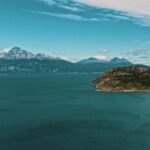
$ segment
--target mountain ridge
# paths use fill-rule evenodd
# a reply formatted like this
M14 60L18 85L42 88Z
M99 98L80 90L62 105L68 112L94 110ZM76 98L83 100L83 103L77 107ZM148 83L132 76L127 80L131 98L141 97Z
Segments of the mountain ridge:
M81 72L94 73L104 71L111 68L125 66L129 66L133 64L128 61L129 60L124 59L116 58L111 59L113 60L107 61L99 60L99 59L91 57L87 59L74 63L63 59L59 57L54 57L43 54L37 53L39 54L34 54L18 47L15 47L13 48L7 52L0 53L0 73L63 73L61 72L70 73L68 72L75 73L83 73ZM114 63L115 59L117 61ZM113 61L113 63L110 62Z
M93 57L89 57L91 58L84 59L76 63L84 65L92 64L96 63L94 64L98 63L109 64L121 64L123 63L126 64L124 63L129 64L133 64L131 62L124 58L121 58L115 57L108 61L109 60L101 60Z
M19 47L13 47L13 48L8 51L9 52L4 52L0 53L1 59L3 58L4 59L13 59L11 60L16 59L41 59L39 60L44 59L62 59L58 57L54 57L40 53L34 54L30 52L29 52L26 50L24 50Z
M59 57L54 57L41 53L34 54L30 52L29 52L26 50L24 50L19 47L13 47L13 48L6 52L0 52L0 59L13 59L11 60L16 59L63 59ZM100 63L111 63L115 64L120 63L128 63L132 64L131 62L124 58L120 58L116 57L112 58L110 61L106 60L102 60L94 57L88 57L90 58L83 59L77 62L74 63L81 64L85 64ZM65 61L67 61L66 59Z

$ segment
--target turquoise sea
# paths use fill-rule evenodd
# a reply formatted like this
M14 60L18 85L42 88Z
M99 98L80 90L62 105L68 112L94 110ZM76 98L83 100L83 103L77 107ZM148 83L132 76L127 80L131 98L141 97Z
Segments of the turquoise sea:
M97 75L91 74L56 74L54 75L27 75L29 76L21 75L5 75L0 76L0 150L150 150L150 93L112 93L96 92L90 83L95 77Z

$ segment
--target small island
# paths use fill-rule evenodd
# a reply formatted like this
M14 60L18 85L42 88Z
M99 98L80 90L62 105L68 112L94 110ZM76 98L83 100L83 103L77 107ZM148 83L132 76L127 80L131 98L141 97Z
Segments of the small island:
M132 92L137 91L150 92L150 67L142 65L137 65L135 66L123 67L111 69L104 73L99 76L92 82L96 89L96 90L100 91L104 91L121 92Z

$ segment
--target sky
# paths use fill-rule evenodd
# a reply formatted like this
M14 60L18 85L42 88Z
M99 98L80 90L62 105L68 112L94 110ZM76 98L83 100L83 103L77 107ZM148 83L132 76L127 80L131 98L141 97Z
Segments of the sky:
M42 53L63 58L73 62L90 57L95 57L104 60L108 60L114 57L123 57L135 63L141 63L150 65L150 0L138 0L134 1L128 0L22 0L0 0L0 50L4 51L16 46L34 53Z

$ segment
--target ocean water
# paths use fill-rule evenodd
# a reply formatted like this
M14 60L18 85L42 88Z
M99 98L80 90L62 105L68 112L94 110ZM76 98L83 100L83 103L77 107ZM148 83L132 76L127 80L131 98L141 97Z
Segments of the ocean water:
M1 76L0 79L0 150L150 150L150 93L112 93L96 92L90 83L95 77L97 75L83 74L59 74L57 75L48 75L44 76L40 75L16 76L17 75L9 76Z

